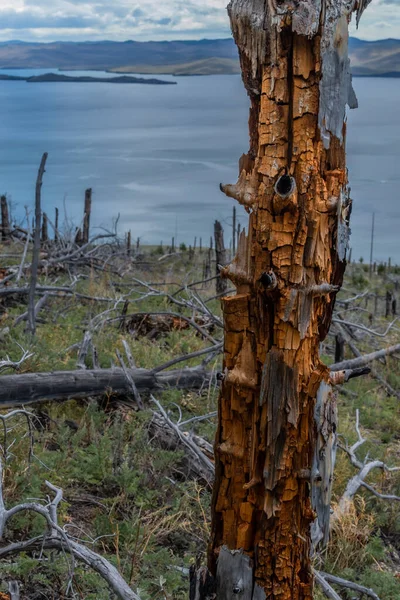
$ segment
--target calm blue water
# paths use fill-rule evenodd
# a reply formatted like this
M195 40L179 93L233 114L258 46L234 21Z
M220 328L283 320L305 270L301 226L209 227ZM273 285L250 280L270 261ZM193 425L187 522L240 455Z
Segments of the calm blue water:
M239 76L177 77L178 85L160 87L133 85L0 82L0 191L11 195L16 214L22 215L26 204L33 206L34 185L41 153L50 152L43 190L43 208L51 217L57 205L62 212L65 205L68 219L80 221L85 187L92 187L94 195L93 220L96 226L108 226L120 212L120 232L131 229L134 236L151 243L166 242L176 233L179 242L192 243L194 236L208 239L215 219L223 220L229 240L232 202L219 192L219 182L233 183L236 179L238 157L248 149L247 128L248 102ZM386 260L389 256L400 262L398 235L400 227L399 183L400 177L400 122L398 118L398 104L400 97L400 80L355 79L355 85L361 107L349 115L348 161L354 201L352 246L354 258L369 257L369 238L372 211L376 212L376 260ZM10 74L24 75L25 71L4 71ZM45 73L36 69L28 74ZM247 219L241 214L240 219L244 225Z

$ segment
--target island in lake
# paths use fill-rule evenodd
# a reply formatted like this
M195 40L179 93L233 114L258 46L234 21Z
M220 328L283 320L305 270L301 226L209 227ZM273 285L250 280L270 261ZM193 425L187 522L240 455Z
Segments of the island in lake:
M0 81L24 81L30 83L62 82L83 83L103 83L126 84L168 85L176 85L176 82L172 81L167 81L154 78L147 79L130 76L122 76L106 78L86 76L69 76L61 74L51 73L41 75L25 77L12 75L0 74Z

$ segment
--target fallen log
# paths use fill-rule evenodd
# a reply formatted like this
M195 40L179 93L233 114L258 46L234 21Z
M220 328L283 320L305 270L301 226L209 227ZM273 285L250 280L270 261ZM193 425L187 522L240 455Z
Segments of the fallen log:
M122 368L118 368L108 369L65 371L42 373L33 373L1 376L0 381L0 408L6 408L51 401L62 402L71 399L79 399L101 395L110 390L117 394L131 392L131 387ZM192 389L199 389L210 382L211 378L216 378L216 374L206 370L203 366L167 371L157 373L151 370L141 369L127 369L140 393L149 393L165 388Z
M371 354L362 355L354 359L342 361L331 366L331 371L339 371L351 369L357 369L366 365L378 359L387 357L400 351L400 344L396 344L387 348L382 349L378 351L370 353Z

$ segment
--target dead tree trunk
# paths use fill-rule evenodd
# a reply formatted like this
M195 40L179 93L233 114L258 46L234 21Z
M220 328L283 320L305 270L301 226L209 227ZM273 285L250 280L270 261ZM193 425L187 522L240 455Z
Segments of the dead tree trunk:
M48 231L48 218L46 213L43 213L42 223L41 234L41 241L43 245L47 244L48 240L49 240Z
M232 227L232 250L234 256L236 253L236 206L233 207Z
M343 0L279 0L232 0L228 8L234 36L239 49L243 77L250 99L250 152L241 158L238 184L221 186L221 190L247 208L250 215L248 233L241 232L236 258L222 271L237 287L237 296L223 298L225 322L224 378L219 404L219 425L216 438L216 478L213 499L213 519L208 566L216 578L216 599L227 600L236 597L256 600L311 600L313 584L310 560L311 547L326 539L329 525L330 493L335 450L336 409L327 367L320 361L319 346L329 330L335 297L345 271L351 204L348 192L345 156L345 104L355 105L348 59L348 23L351 9L358 8L358 19L369 0L350 2ZM201 598L200 580L192 598Z
M345 341L341 333L339 332L335 337L335 363L339 363L343 361L344 359L344 347Z
M224 244L224 238L222 225L219 221L215 221L214 229L214 233L216 254L216 274L218 277L216 281L216 290L217 294L223 294L228 290L227 282L226 278L221 277L221 267L225 267L228 261L227 260L226 252Z
M28 320L28 330L31 335L34 336L36 332L35 298L36 287L37 283L40 253L41 233L41 192L46 163L48 157L48 153L44 153L41 160L36 183L35 198L35 226L33 244L31 271L31 277L28 298L28 312L27 316Z
M127 256L130 257L131 255L131 230L129 230L127 234Z
M385 318L389 318L391 314L392 304L392 293L388 290L386 293L386 301L385 314Z
M92 189L90 188L85 191L84 219L83 223L82 244L86 244L89 242L90 232L90 219L91 215L92 197Z
M5 195L1 196L1 223L2 235L1 237L3 241L7 238L10 232L10 226L8 206L7 202L7 198Z
M54 241L57 243L59 240L59 210L56 206L55 211L55 222Z

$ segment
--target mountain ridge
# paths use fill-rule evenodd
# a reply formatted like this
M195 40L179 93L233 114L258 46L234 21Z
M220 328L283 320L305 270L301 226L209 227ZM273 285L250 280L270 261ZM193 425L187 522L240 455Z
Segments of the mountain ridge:
M134 40L115 42L109 40L77 42L26 42L19 40L0 42L0 69L16 69L45 68L65 70L98 70L125 73L172 74L178 75L231 74L240 72L237 49L232 38L215 39L138 42ZM389 76L400 77L400 40L392 38L375 41L366 41L350 37L350 52L353 74L363 76Z

